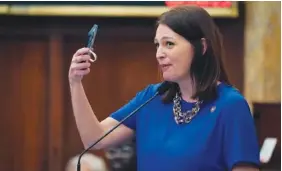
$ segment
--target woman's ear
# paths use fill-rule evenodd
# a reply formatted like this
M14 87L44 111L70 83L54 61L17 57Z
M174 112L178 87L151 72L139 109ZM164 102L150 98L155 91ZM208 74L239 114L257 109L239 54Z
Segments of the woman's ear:
M204 55L206 53L207 49L207 40L205 38L201 38L201 43L203 48L202 51L202 55Z

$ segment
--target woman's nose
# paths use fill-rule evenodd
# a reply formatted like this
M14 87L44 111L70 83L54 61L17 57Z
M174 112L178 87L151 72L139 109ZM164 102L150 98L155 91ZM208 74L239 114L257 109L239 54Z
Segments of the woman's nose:
M165 57L165 53L162 47L158 47L156 53L156 58L159 59L164 58Z

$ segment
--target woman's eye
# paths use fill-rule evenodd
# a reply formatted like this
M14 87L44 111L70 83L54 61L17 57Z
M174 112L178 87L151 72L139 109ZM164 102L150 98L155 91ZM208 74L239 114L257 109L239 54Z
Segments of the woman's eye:
M172 48L175 44L172 42L168 42L170 41L166 42L166 46L169 48Z
M155 43L156 48L160 47L159 46L159 43Z

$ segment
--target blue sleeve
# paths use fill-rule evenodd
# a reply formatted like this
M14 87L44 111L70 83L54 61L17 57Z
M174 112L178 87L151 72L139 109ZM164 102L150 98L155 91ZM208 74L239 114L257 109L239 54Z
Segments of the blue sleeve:
M126 104L118 110L110 115L112 118L120 122L123 119L127 116L137 108L144 103L155 94L156 90L156 86L150 85L144 89L136 94L137 95ZM136 128L136 117L140 112L141 110L138 111L138 112L127 119L123 124L129 128L133 130L137 129Z
M256 134L256 130L253 118L250 111L248 104L243 96L239 96L232 97L227 103L223 111L223 129L224 133L223 144L224 144L223 151L225 162L229 170L231 171L233 167L237 164L250 164L259 167L260 164L259 159L259 148L258 139Z

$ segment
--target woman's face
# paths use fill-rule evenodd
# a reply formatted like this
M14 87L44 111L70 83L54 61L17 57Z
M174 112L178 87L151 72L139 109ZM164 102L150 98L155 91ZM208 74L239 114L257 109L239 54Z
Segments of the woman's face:
M167 26L162 24L160 24L157 29L154 42L155 42L157 49L156 56L158 63L163 75L164 80L168 81L177 82L182 81L180 80L187 79L190 75L190 68L194 52L192 44L183 37L176 33Z

